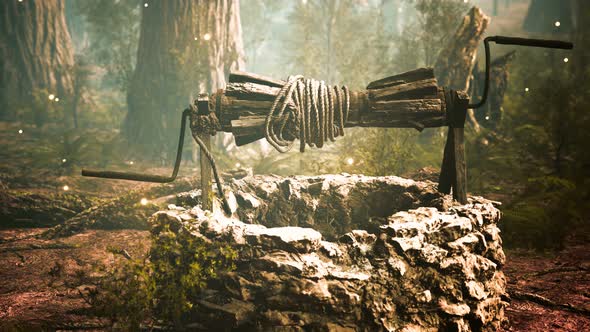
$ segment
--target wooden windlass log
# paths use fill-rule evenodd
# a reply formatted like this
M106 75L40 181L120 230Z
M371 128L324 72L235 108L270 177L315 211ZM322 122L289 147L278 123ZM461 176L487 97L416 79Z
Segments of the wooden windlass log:
M425 128L445 126L447 122L444 92L438 85L432 68L422 68L405 73L384 78L370 83L364 91L350 91L350 111L344 127L373 127L414 128L420 130ZM232 133L238 146L250 143L265 137L264 125L269 112L280 90L288 82L243 72L232 72L229 77L229 82L225 90L220 90L212 96L210 108L214 110L223 131Z

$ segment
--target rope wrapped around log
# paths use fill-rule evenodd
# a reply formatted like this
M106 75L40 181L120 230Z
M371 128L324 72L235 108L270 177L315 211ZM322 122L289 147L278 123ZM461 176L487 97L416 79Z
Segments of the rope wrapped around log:
M305 79L302 75L290 76L287 82L278 93L265 120L265 136L268 142L280 152L286 152L290 150L296 137L300 140L300 151L304 152L306 144L310 146L321 148L327 140L334 141L336 137L344 135L344 124L347 120L350 106L350 95L347 87L328 86L324 82L311 79ZM287 109L288 105L294 106Z
M225 90L219 90L212 99L212 106L220 122L221 130L232 133L238 146L245 145L265 137L273 147L282 152L289 151L295 139L300 139L300 151L304 151L306 145L312 147L322 147L326 142L343 135L345 127L378 127L423 129L448 125L444 93L437 83L432 68L421 68L412 71L384 78L370 83L365 90L353 91L346 87L328 86L323 82L298 76L291 76L286 81L274 79L250 73L235 71L231 73Z

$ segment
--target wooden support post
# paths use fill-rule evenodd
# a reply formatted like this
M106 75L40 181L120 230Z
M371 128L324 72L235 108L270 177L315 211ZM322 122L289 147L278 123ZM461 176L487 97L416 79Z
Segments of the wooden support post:
M212 206L212 190L211 167L209 161L203 151L201 149L199 155L200 165L201 187L202 210L211 210ZM209 115L209 99L207 95L200 95L197 101L197 111L198 115ZM211 146L211 137L209 132L205 130L197 134L209 151Z
M453 192L453 198L463 204L467 204L467 195L466 184L467 178L464 139L464 126L467 112L467 108L469 101L468 96L464 93L451 90L445 92L447 110L449 127L447 141L446 141L438 188L439 191L446 194Z

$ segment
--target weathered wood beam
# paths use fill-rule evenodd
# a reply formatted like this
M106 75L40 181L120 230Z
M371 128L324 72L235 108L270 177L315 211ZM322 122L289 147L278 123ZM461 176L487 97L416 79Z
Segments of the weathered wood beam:
M271 86L272 87L281 87L287 82L280 80L278 80L260 75L241 71L232 71L229 76L229 82L238 83L244 83L248 82Z
M379 89L391 86L422 80L424 79L435 78L434 72L433 68L419 68L408 72L391 76L378 80L372 82L367 85L367 90L374 89Z
M445 91L449 120L449 127L447 139L445 146L439 181L438 191L447 194L452 190L453 198L463 204L467 204L467 191L466 187L467 183L466 166L464 138L464 127L469 99L467 94L463 92L450 91Z
M212 169L208 159L202 149L199 149L200 171L202 200L201 205L204 210L211 210L212 206L212 200L213 196L212 191ZM208 95L200 96L197 100L197 110L200 115L207 115L211 112ZM202 140L206 148L210 151L211 145L211 136L209 132L205 131L197 134L201 140Z
M369 89L364 91L350 91L350 108L346 127L379 127L412 128L420 130L429 127L438 127L444 125L446 120L443 90L438 87L432 68L422 68L373 82L368 85ZM225 91L218 91L213 107L216 112L223 131L230 132L235 136L237 145L243 145L264 137L264 121L280 89L285 82L253 74L241 72L235 72L230 75L230 80ZM295 107L289 104L288 108Z
M423 99L430 98L435 98L438 91L438 86L435 78L429 79L395 85L373 90L369 90L369 95L372 100L388 100L395 99L399 100L408 99L415 99L419 98Z
M235 97L239 99L249 100L254 101L273 101L281 88L249 82L239 83L230 82L226 87L225 94L230 97Z

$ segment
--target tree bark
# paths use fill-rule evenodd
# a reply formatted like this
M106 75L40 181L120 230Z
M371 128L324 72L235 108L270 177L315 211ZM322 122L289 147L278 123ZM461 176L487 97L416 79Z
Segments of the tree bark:
M45 99L50 94L54 94L64 101L72 94L72 79L70 70L74 62L71 40L66 24L64 0L44 0L42 1L0 1L0 67L2 71L0 78L0 118L9 119L15 119L16 109L21 108L31 107L33 97L41 97ZM44 107L40 112L46 112Z
M490 20L479 8L473 7L466 16L453 37L449 39L449 44L441 50L434 67L436 76L440 85L459 91L468 91L471 73L474 67L477 53L477 49ZM479 125L474 115L473 110L468 110L468 117L475 130L479 132Z
M459 91L466 91L469 87L469 83L470 75L474 66L478 47L485 31L490 21L489 17L485 15L481 9L474 6L466 16L453 37L449 39L449 42L440 52L434 67L436 77L440 85Z
M130 83L128 94L128 113L124 127L125 134L130 143L139 148L138 152L152 158L159 156L169 157L173 154L179 122L180 112L189 103L191 98L199 93L211 91L224 86L226 73L231 69L239 69L243 67L243 51L239 13L239 0L200 1L196 0L152 1L146 7L142 7L142 16L136 69Z

